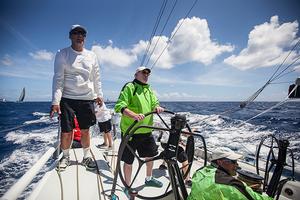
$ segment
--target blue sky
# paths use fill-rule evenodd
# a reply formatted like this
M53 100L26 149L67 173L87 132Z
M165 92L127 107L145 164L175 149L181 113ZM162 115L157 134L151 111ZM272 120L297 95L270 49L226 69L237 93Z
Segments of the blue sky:
M240 101L246 99L265 83L299 39L300 2L296 0L203 0L199 0L187 18L184 18L195 0L178 0L173 13L162 35L159 35L175 0L169 0L152 43L159 41L147 66L152 66L158 56L167 45L166 49L155 65L149 81L153 87L161 101ZM97 54L100 64L101 77L105 99L115 100L124 84L132 80L135 69L139 66L146 48L160 8L164 0L120 0L68 1L54 0L48 1L26 0L2 0L0 11L1 46L0 51L0 98L15 101L18 97L23 86L27 89L26 101L51 101L51 93L54 56L58 49L69 46L68 32L72 24L82 24L89 30L85 47L93 51ZM292 72L275 82L283 84L271 84L257 100L280 101L286 97L288 85L300 76L300 61L296 61L294 65L289 68ZM300 53L298 47L288 57L287 64L299 58Z

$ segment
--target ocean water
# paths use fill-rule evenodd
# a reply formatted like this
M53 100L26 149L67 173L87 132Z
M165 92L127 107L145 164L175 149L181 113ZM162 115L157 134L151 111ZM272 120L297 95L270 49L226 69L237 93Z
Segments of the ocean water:
M241 154L250 156L255 154L256 148L262 137L272 134L279 138L288 139L290 142L290 148L293 150L297 166L300 162L300 102L289 102L268 112L261 116L245 123L243 122L276 104L276 102L256 102L243 109L233 112L222 113L233 108L239 108L239 102L162 102L161 105L171 111L186 114L188 120L191 127L197 130L204 136L209 150L227 150L236 151ZM22 176L43 154L49 147L53 146L57 139L58 122L56 118L50 119L48 114L50 106L50 102L28 102L20 103L6 102L0 104L0 190L0 196ZM50 160L34 180L36 183L54 160ZM108 108L113 108L114 103L107 103ZM33 183L26 191L31 190L34 185ZM97 135L94 130L92 135ZM159 120L156 116L155 121Z

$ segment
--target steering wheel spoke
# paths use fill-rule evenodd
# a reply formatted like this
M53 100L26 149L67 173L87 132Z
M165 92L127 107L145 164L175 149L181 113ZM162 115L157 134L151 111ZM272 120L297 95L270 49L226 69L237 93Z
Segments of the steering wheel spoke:
M163 198L171 193L174 188L169 186L173 185L170 180L170 176L165 178L164 183L165 185L161 189L157 188L157 192L151 196L145 196L143 192L144 188L144 185L140 185L138 178L140 173L142 173L148 162L157 161L159 160L167 162L168 165L170 165L169 160L166 160L165 149L161 147L159 149L160 153L152 158L146 159L141 158L128 143L129 143L135 132L138 132L138 129L143 128L148 128L155 131L159 131L163 134L171 133L170 125L166 122L166 117L170 116L174 118L175 113L168 111L164 111L164 115L153 112L145 114L145 118L149 115L155 114L161 122L162 126L143 126L145 125L138 126L134 126L138 123L135 120L130 126L125 133L126 137L123 138L119 148L118 159L117 163L118 167L118 174L124 186L132 189L138 191L137 197L143 199L159 199ZM186 164L180 168L179 173L185 168L188 168L184 174L178 175L183 177L183 179L188 176L192 166L194 157L194 150L195 146L194 135L198 138L200 134L194 133L192 131L188 124L186 124L185 129L183 129L188 131L179 132L179 134L187 138L182 145L185 146L185 153L187 154L188 160L187 164ZM122 166L121 168L123 162L121 160L125 148L129 149L129 151L134 157L138 162L138 166L134 167L134 164L132 167L132 175L133 179L128 186L125 181L125 176ZM173 165L179 165L176 161ZM201 138L204 142L205 144L204 138ZM156 172L160 169L155 169ZM115 178L114 183L117 179Z

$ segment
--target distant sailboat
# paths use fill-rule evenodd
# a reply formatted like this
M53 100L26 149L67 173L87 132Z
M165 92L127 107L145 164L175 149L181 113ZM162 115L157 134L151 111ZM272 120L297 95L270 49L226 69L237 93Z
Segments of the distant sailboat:
M25 97L25 87L23 88L18 101L16 102L23 102L23 101Z

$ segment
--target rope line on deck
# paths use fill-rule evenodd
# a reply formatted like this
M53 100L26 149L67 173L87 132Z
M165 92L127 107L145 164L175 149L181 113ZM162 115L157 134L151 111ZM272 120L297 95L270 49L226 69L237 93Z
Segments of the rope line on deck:
M98 165L96 161L95 155L94 154L90 148L90 152L95 163L97 168L97 178L100 180L98 181L97 182L99 190L100 188L99 199L101 200L101 192L104 198L104 200L106 200L106 196L105 193L102 179L100 173ZM100 185L99 187L99 183L100 181ZM102 193L101 191L102 188Z
M77 194L77 200L79 200L79 171L78 164L79 164L75 149L73 149L74 157L75 155L76 165L76 180Z

